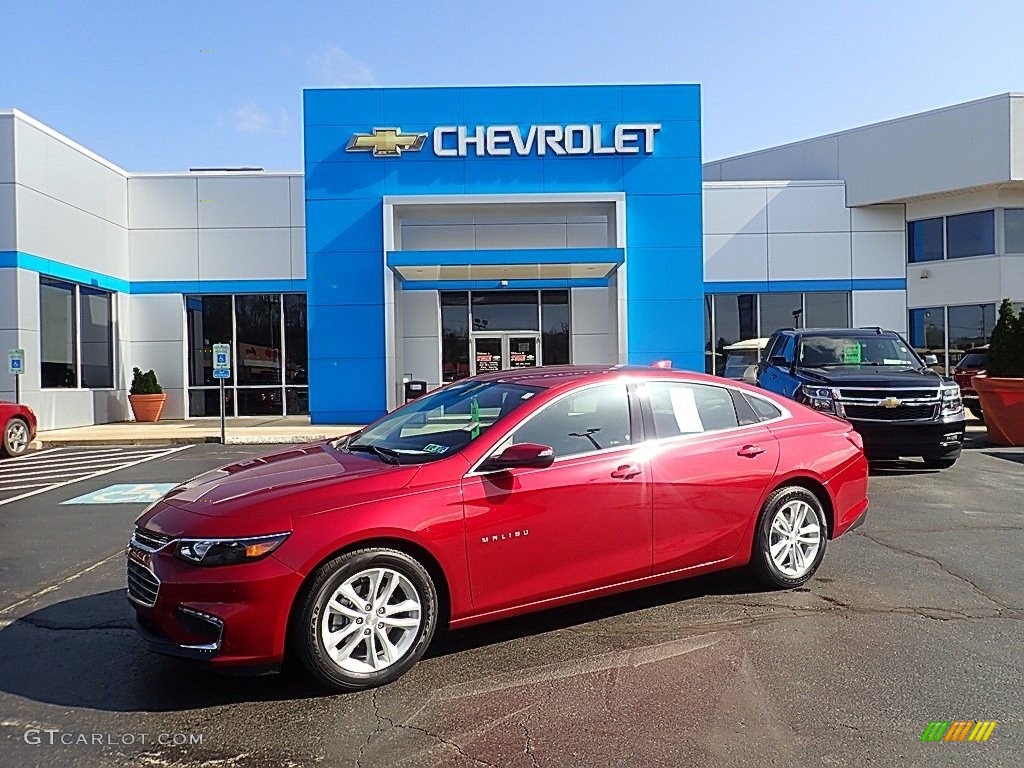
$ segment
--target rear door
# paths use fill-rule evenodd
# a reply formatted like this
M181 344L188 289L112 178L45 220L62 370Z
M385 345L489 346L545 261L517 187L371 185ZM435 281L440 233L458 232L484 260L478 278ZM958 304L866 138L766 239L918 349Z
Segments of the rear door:
M647 443L653 494L654 570L656 574L689 568L725 559L736 553L738 545L773 480L779 461L779 445L769 430L762 425L740 394L742 413L738 414L731 389L709 384L668 380L646 382L641 389L641 398L656 437Z
M761 373L758 379L759 385L763 388L792 399L800 385L800 381L793 373L793 364L795 360L796 346L796 336L788 333L780 333L772 341L766 349Z

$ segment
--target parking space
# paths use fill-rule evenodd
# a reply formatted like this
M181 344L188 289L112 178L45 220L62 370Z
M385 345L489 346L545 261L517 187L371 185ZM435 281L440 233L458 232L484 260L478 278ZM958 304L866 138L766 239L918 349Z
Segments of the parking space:
M929 471L914 463L881 466L871 476L872 507L866 525L829 545L823 567L803 589L761 592L742 571L712 575L439 636L427 657L400 681L372 692L327 696L296 674L254 678L225 676L186 662L150 655L130 627L120 547L142 502L125 503L110 487L175 481L247 454L217 446L201 446L4 507L24 517L16 535L38 561L52 548L74 567L39 578L19 598L0 600L0 724L7 764L197 768L216 766L509 766L527 768L574 766L912 765L1015 766L1024 764L1024 722L1020 709L1020 683L1024 666L1024 591L1019 562L1024 543L1024 453L973 443L952 471ZM986 743L924 743L920 738L930 721L997 721ZM40 728L71 736L102 734L102 743L60 745L25 741ZM114 502L67 505L59 502L95 493ZM191 742L161 745L165 733ZM72 538L54 534L73 527Z
M106 447L76 447L56 448L27 454L18 458L0 461L0 506L83 480L104 475L184 450L189 446L158 446L152 447L110 446Z

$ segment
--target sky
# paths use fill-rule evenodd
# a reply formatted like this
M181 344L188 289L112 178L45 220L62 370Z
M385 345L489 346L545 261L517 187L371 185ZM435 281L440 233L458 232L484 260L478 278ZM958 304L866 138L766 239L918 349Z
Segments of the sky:
M709 160L1009 91L1024 91L1024 3L933 0L844 1L650 0L472 0L281 2L210 0L204 2L0 0L0 109L18 108L122 167L134 171L182 170L191 167L253 165L277 171L302 168L302 88L348 86L693 82L702 85L704 159Z

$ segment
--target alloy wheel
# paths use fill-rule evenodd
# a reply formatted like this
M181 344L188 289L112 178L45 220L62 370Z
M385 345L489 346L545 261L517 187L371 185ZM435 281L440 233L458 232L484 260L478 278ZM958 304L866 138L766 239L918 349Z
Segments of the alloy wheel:
M821 530L820 521L817 511L804 500L794 499L780 507L774 517L769 532L769 555L780 572L789 578L800 578L813 566L821 543Z
M414 644L423 619L423 610L420 595L407 577L392 568L371 568L356 573L341 584L325 605L320 622L320 639L324 649L337 666L346 671L365 674L379 672L402 659Z
M26 449L29 442L28 430L25 424L19 420L15 419L7 426L5 441L11 453L15 455L21 453Z

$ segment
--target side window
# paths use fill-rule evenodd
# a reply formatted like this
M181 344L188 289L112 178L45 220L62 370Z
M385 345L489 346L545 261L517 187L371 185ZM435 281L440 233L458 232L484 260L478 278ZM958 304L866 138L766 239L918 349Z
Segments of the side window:
M785 359L788 364L792 364L795 356L796 337L792 335L785 335L781 338L785 340L782 345L781 350L778 354Z
M625 385L616 383L588 388L562 397L547 406L512 434L511 442L516 444L529 442L552 446L556 458L581 454L609 448L625 446L631 443L629 402Z
M740 426L729 390L721 387L685 382L655 382L647 382L645 388L652 408L657 436L665 437L714 431Z
M781 334L777 334L770 339L764 350L762 360L766 363L774 356L781 354L781 348L786 337Z
M764 399L749 395L745 395L746 400L750 405L761 421L767 421L781 417L782 413L775 405Z

